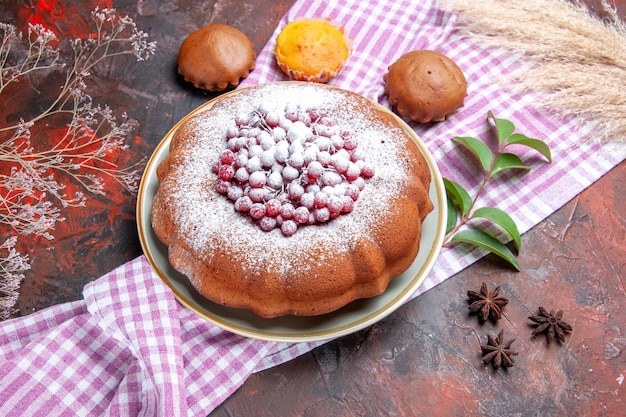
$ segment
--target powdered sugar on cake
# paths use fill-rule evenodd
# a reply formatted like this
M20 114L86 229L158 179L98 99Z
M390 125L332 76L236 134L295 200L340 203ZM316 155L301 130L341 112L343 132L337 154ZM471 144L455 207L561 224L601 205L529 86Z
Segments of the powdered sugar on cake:
M324 248L333 255L350 252L358 239L377 227L379 219L384 217L398 192L408 182L406 162L406 136L400 132L400 127L379 121L372 104L363 98L356 103L347 99L342 91L315 85L285 83L260 86L249 89L244 93L246 100L240 100L239 91L217 100L211 109L185 122L187 131L195 131L195 137L182 144L191 152L184 152L185 163L173 165L175 182L181 186L168 185L167 178L161 186L167 187L179 230L177 234L185 237L191 248L206 260L210 260L213 255L212 247L219 242L221 252L229 255L233 262L242 262L248 265L250 274L260 271L289 271L324 263L323 254L310 255L310 248ZM358 147L365 161L374 168L374 175L367 179L351 210L326 221L300 227L289 237L279 227L266 232L248 215L234 210L234 199L219 191L220 174L215 172L214 162L219 161L228 146L229 129L237 126L237 118L261 109L265 111L283 112L292 103L298 103L300 108L322 114L338 128L358 138Z

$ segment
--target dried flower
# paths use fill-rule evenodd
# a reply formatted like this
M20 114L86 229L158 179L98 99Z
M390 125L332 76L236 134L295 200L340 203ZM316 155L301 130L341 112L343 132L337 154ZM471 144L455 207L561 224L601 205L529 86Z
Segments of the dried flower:
M17 241L17 236L12 236L5 240L0 246L0 269L2 273L0 281L0 320L6 320L9 316L15 312L14 306L18 300L20 283L24 278L23 272L31 268L28 262L28 257L17 252L14 247Z
M41 25L29 25L27 40L23 39L22 33L16 32L16 28L12 25L0 22L0 32L2 36L0 44L0 95L9 84L18 81L26 75L36 71L62 66L60 62L60 53L51 45L58 40L55 34Z
M0 99L11 83L32 83L35 78L26 76L49 69L66 71L64 82L57 96L49 106L28 120L20 120L15 124L0 125L0 228L0 236L11 236L0 248L0 319L6 318L16 299L14 294L23 278L21 272L28 268L28 258L15 252L16 234L40 236L50 240L56 222L64 220L57 205L80 207L86 204L87 194L105 194L103 177L112 178L131 194L137 190L140 173L138 168L142 161L128 167L118 167L115 155L128 147L126 143L134 130L134 126L124 113L119 121L107 105L94 105L85 81L99 64L120 55L132 55L139 61L146 59L154 53L156 44L148 41L148 35L138 30L133 20L127 16L119 17L114 9L95 9L91 14L96 29L93 35L84 39L72 39L67 43L58 42L56 35L41 25L29 25L27 37L17 31L13 25L0 22ZM71 191L59 181L59 177L70 180L80 188ZM72 50L65 54L57 45L69 44ZM70 57L68 63L63 60L66 55Z
M511 359L512 356L518 355L518 352L514 352L510 348L515 339L512 339L506 342L504 340L504 330L501 330L499 334L495 339L488 335L488 340L487 344L480 344L483 355L482 361L486 364L491 362L493 367L496 369L501 366L506 367L512 367L514 365Z
M537 327L532 332L533 337L542 333L546 333L548 342L554 339L558 340L561 344L565 342L565 334L569 333L573 330L572 326L562 320L563 314L563 309L556 312L552 309L549 313L544 307L539 307L537 314L533 316L529 316L529 319L534 322L533 325Z
M481 285L480 292L472 291L471 290L467 292L470 304L469 308L472 313L478 313L480 318L484 321L490 317L494 321L499 320L502 316L502 307L508 304L508 299L504 297L499 296L500 286L498 286L490 293L487 286L484 282Z

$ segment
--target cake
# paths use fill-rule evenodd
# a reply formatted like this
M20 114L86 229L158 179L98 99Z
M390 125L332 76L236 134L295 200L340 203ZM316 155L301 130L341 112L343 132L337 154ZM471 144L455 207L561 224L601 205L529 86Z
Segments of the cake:
M431 50L419 50L409 52L403 55L389 67L384 77L385 86L384 91L388 96L389 102L399 114L419 123L439 122L456 113L457 109L464 105L464 100L467 94L467 82L462 71L455 62L445 55L439 52Z
M424 217L434 208L429 196L431 173L424 156L396 116L364 97L344 90L316 83L281 82L248 87L225 94L180 122L171 138L170 153L157 167L158 188L152 205L151 222L156 236L167 246L170 265L188 278L195 289L206 298L222 305L249 309L263 317L289 315L312 316L332 312L356 299L373 297L382 293L392 279L408 269L418 254Z
M237 86L242 78L247 77L254 68L256 55L253 48L254 46L247 36L239 30L229 25L221 24L210 24L191 33L181 44L177 58L178 71L186 81L193 83L195 87L211 91L223 91Z
M278 35L274 53L278 64L282 71L294 80L326 83L335 77L343 67L351 52L349 42L343 33L343 29L336 27L328 21L309 19L300 19L288 23Z

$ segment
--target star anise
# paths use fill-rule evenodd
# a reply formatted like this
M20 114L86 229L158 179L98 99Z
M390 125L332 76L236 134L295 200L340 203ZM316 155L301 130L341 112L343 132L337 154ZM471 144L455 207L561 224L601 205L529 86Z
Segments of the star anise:
M496 369L501 366L506 367L512 367L514 365L511 359L512 356L518 355L518 352L514 352L510 348L515 339L504 342L504 330L501 330L499 334L495 339L488 335L488 340L487 344L481 344L480 346L483 353L483 357L482 359L485 364L491 362L493 367Z
M565 343L565 334L569 333L573 330L572 326L562 320L563 315L563 311L559 310L556 314L553 309L549 312L543 307L539 307L537 314L533 316L529 316L530 319L536 327L532 333L532 337L542 333L546 332L548 343L553 339L557 340L561 343Z
M481 320L486 321L490 316L493 321L499 320L502 316L502 309L508 302L507 298L499 296L500 286L498 286L491 292L489 292L486 283L481 284L480 292L472 291L471 290L467 292L470 304L469 308L472 313L478 313Z

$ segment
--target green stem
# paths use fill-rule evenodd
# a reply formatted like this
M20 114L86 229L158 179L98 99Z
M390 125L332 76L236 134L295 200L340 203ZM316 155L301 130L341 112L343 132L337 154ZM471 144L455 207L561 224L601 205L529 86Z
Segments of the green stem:
M473 216L474 208L479 198L482 194L487 184L492 177L491 173L495 165L497 157L493 159L487 171L484 171L483 179L475 196L473 199L467 212L467 214L463 215L459 221L445 236L443 246L450 246L452 237L459 231L459 229L469 222ZM503 151L503 147L498 147L498 155Z

